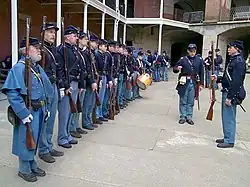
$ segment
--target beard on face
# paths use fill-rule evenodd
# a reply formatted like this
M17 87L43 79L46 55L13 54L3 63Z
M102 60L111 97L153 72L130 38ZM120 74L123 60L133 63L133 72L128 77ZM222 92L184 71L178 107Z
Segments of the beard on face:
M31 55L30 57L33 63L34 61L34 63L40 61L42 57L41 54L37 54L35 55Z

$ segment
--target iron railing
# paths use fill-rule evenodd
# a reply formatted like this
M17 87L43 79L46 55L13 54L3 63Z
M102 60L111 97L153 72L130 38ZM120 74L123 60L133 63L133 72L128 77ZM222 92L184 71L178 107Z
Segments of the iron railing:
M204 12L202 11L197 11L193 12L185 12L183 15L183 20L181 21L188 23L202 23L204 19Z
M241 6L239 7L233 7L229 10L223 9L220 11L219 20L220 22L231 21L235 21L250 20L250 6Z

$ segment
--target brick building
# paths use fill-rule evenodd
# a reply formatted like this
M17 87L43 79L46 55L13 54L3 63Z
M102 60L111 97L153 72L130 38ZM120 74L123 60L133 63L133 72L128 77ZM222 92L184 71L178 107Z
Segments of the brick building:
M5 55L13 54L13 63L17 57L17 52L18 44L25 31L25 17L31 17L31 35L39 38L39 32L42 21L42 16L47 15L47 21L57 22L60 26L60 18L62 15L65 19L65 26L72 24L85 30L89 30L94 32L103 38L112 38L145 50L149 49L160 52L165 49L171 57L173 64L185 52L186 46L189 42L193 42L197 44L199 48L199 52L205 57L210 47L211 41L215 42L216 46L220 48L225 59L226 51L227 43L235 39L241 39L245 41L246 55L248 52L249 46L249 42L250 14L250 6L248 0L11 0L2 0L0 11L0 21L2 26L0 30L0 41L2 45L0 53L0 59L4 59ZM60 33L58 33L57 39L57 43L60 43Z

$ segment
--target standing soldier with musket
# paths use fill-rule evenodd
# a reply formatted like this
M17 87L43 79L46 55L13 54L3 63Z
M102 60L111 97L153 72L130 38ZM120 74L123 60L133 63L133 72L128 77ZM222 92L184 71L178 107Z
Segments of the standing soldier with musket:
M100 39L98 43L98 49L95 53L96 61L96 65L97 71L100 76L99 87L99 97L101 105L99 106L97 106L96 113L96 118L100 121L108 122L107 121L109 120L106 118L104 118L103 113L103 106L106 89L107 81L107 57L105 54L107 50L107 41L103 39Z
M120 108L122 109L126 106L125 104L123 94L124 96L124 91L123 87L126 73L125 66L125 61L124 50L125 46L122 44L119 45L119 50L117 51L120 56L120 67L118 71L119 71L118 86L118 103Z
M125 84L124 93L124 97L127 101L128 102L132 101L132 79L131 75L133 74L132 61L133 61L132 57L133 59L132 49L130 47L126 47L124 51L125 59L125 64L126 74L125 72L126 77Z
M179 103L179 108L180 118L179 122L180 124L184 124L186 122L191 125L195 125L192 119L193 115L193 111L194 101L195 98L197 93L196 91L197 87L196 85L197 81L200 81L201 85L201 89L203 87L204 79L204 72L203 61L201 57L196 56L196 52L197 48L195 44L189 44L187 50L188 55L181 57L181 58L173 69L174 73L178 73L180 71L178 84L176 88L178 92L180 98Z
M49 117L46 102L50 105L53 94L53 88L46 74L38 63L41 59L40 47L39 40L35 38L29 37L29 30L27 36L21 42L19 50L21 58L13 67L9 72L4 85L3 84L2 92L7 95L8 100L10 104L8 108L8 118L13 126L13 136L12 153L19 157L19 171L18 176L29 182L33 182L37 181L37 177L42 177L46 175L45 171L39 168L38 167L35 160L35 155L37 150L40 133L42 126L46 123L46 119ZM27 25L29 25L29 21L27 21Z
M109 97L112 93L113 86L113 82L114 78L113 79L114 62L114 58L112 54L113 53L115 52L115 42L111 40L109 42L108 40L107 52L105 54L106 61L107 77L107 81L106 88L107 88L105 93L102 110L103 110L103 116L110 119L110 115L111 115L109 110L111 106L109 105L110 103L110 99L114 99Z
M237 105L240 105L244 111L244 109L241 105L242 101L246 98L246 92L244 88L244 84L246 69L246 64L244 59L241 54L244 48L242 41L234 41L229 44L228 51L230 58L226 64L223 76L212 75L212 79L217 79L217 83L222 83L222 115L221 113L222 119L222 123L224 138L215 140L218 148L230 148L234 147L235 140L236 126L236 111Z
M61 99L59 103L59 120L58 141L58 145L64 148L71 148L73 144L78 144L77 140L73 139L70 133L70 126L72 118L72 113L76 113L76 103L78 88L78 84L80 77L80 68L79 61L80 59L77 53L76 47L78 36L77 38L78 29L71 25L65 29L64 33L64 43L57 47L57 55L58 69L57 73L58 77L58 82L60 90L60 95Z
M53 148L53 141L52 143L53 132L56 114L57 113L58 101L58 92L57 79L57 75L56 70L57 72L56 63L57 65L56 58L56 48L54 45L56 37L56 33L59 29L55 24L51 23L46 23L45 25L41 27L41 32L43 35L42 39L44 40L43 46L43 53L41 63L52 85L54 90L54 94L51 102L48 106L48 110L50 111L50 116L47 122L43 127L41 133L38 149L39 157L44 161L48 163L52 163L56 161L55 160L54 157L58 157L63 156L63 152L58 151L54 149Z
M88 73L87 72L86 62L84 58L83 52L86 50L88 41L88 37L87 34L81 31L79 31L78 41L79 39L77 51L80 59L79 63L80 71L80 80L78 86L77 103L77 108L78 112L73 114L72 113L72 118L70 128L70 135L76 138L80 138L83 136L80 134L87 134L88 132L79 127L79 117L83 107L83 100L85 95L86 87L86 82Z
M89 36L89 45L88 47L83 53L86 64L87 70L88 75L86 85L86 91L85 96L83 102L82 121L82 127L85 129L89 130L93 130L98 127L96 124L93 124L92 117L93 110L95 106L96 102L95 92L96 93L97 92L98 82L98 78L99 78L97 74L99 72L95 72L96 61L95 58L94 52L97 47L97 45L98 37L93 33L92 32ZM100 122L102 121L97 121Z

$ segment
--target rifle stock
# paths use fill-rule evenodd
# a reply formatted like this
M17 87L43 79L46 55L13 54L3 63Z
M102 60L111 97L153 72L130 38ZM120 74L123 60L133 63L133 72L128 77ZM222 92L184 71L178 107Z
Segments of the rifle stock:
M26 18L26 49L25 66L25 85L27 89L27 96L25 100L26 107L30 110L30 112L32 111L31 100L32 83L31 70L31 64L28 52L29 48L29 43L30 25L30 18ZM33 137L32 130L30 126L31 125L30 123L26 123L26 145L28 150L35 150L36 148L36 144Z
M213 117L213 108L216 100L215 97L215 87L214 89L215 80L213 80L215 79L211 80L210 88L211 94L211 102L207 115L206 119L212 121ZM214 44L213 41L211 45L212 57L212 65L211 72L213 76L214 74L214 62L215 64L214 59L215 61L214 57L215 59L214 48Z
M76 102L77 108L77 110L80 114L82 111L82 104L80 100L80 95L78 92L77 100L77 104Z
M110 120L114 120L114 103L113 100L114 102L113 97L114 93L113 92L113 88L110 89L109 105L109 116Z

